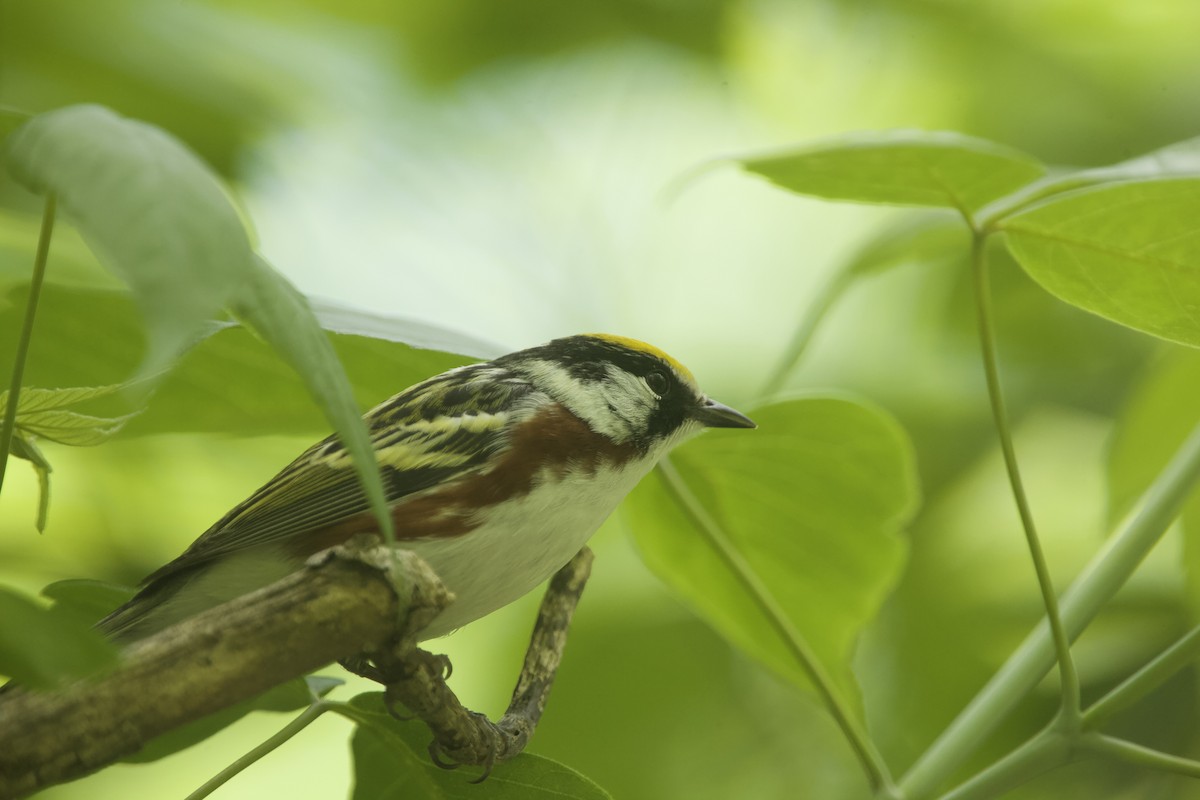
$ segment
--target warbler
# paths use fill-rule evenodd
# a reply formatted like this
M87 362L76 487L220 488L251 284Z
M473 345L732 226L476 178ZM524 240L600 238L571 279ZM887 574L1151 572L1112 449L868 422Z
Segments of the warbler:
M379 465L399 547L410 549L425 559L456 598L422 634L425 639L441 636L518 599L564 566L647 472L673 447L706 428L752 428L756 425L742 414L705 396L686 367L659 349L631 338L589 333L562 338L486 362L455 368L408 388L372 409L364 416ZM147 577L138 594L99 623L100 629L119 641L140 639L185 618L266 585L300 568L308 557L360 533L379 532L342 441L332 435L309 448L261 488L219 520L178 557Z

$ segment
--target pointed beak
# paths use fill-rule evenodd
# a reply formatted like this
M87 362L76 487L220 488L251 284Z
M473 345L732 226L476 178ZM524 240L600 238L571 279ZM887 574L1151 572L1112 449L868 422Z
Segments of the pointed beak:
M756 428L757 426L752 420L732 408L710 399L706 398L692 414L693 418L705 426L711 428Z

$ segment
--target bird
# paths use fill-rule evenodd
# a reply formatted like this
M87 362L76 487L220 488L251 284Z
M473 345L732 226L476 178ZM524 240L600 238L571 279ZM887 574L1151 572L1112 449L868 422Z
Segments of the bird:
M424 558L455 598L420 634L422 641L445 635L508 604L537 587L571 559L640 480L674 447L708 428L755 428L749 417L706 396L687 367L657 348L640 340L609 334L582 334L562 338L483 362L457 367L401 391L364 414L395 529L395 544ZM182 554L148 576L134 597L96 624L100 631L120 644L143 639L182 620L274 582L301 568L309 557L359 534L380 533L343 442L332 434L313 445L200 536Z

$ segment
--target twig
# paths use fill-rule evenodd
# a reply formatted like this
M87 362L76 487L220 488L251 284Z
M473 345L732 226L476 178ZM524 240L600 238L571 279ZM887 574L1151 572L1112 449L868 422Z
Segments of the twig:
M430 753L440 766L469 764L485 766L484 778L492 764L515 757L524 749L540 720L565 647L569 625L589 575L593 556L586 546L553 577L542 601L523 667L507 711L497 724L483 715L465 709L445 682L448 661L402 643L397 652L373 658L386 688L386 698L389 704L399 703L425 722L435 736ZM457 764L446 764L439 757L439 753Z
M36 253L26 310L16 350L6 405L0 427L0 487L3 483L15 429L15 421L25 364L31 340L36 313L46 270L49 249L56 213L56 195L52 192L47 195L44 208L42 225Z
M437 593L439 585L426 564L411 553L395 553L384 548L343 546L316 556L307 567L274 584L185 621L128 648L125 662L113 673L51 693L17 689L0 697L0 798L19 798L51 785L81 777L141 748L155 737L339 659L388 647L405 630L404 610Z

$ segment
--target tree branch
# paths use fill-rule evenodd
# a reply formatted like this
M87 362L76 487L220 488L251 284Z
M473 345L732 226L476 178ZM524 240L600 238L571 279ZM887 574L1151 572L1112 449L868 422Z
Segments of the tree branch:
M46 787L83 776L132 753L157 736L340 659L383 651L425 622L451 599L429 567L411 552L387 550L370 539L370 546L348 545L317 555L305 568L272 585L187 620L129 647L123 664L113 673L51 693L17 689L0 696L0 798L20 798Z
M465 708L445 682L446 660L403 643L396 651L372 658L380 674L375 678L386 685L386 697L389 705L401 704L425 722L435 736L430 753L437 765L449 767L464 763L486 767L480 781L487 777L494 763L510 759L521 753L532 736L543 712L564 651L569 625L590 573L593 556L589 548L585 547L553 576L545 593L520 675L507 712L497 723ZM446 764L438 755L450 758L453 763Z

